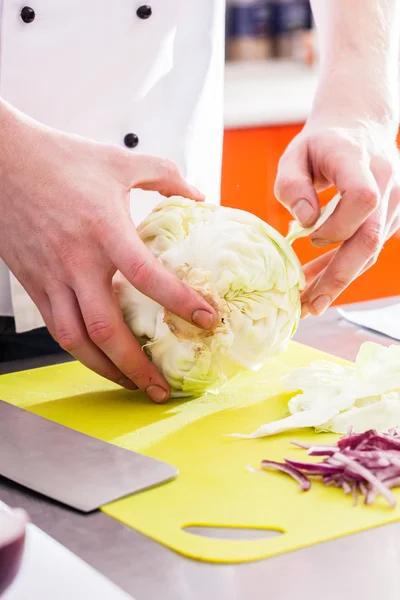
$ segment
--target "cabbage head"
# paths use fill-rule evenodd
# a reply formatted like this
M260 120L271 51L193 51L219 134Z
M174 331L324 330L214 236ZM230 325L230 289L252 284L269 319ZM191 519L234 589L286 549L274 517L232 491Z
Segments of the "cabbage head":
M257 217L245 211L196 202L179 197L172 197L162 202L137 228L143 242L167 269L207 298L219 313L219 324L214 332L205 331L185 322L139 292L119 273L115 276L114 285L125 321L148 355L170 384L173 397L198 396L207 391L217 392L226 381L245 369L257 369L266 359L283 351L296 329L300 318L300 292L305 283L301 265L289 242L273 228Z

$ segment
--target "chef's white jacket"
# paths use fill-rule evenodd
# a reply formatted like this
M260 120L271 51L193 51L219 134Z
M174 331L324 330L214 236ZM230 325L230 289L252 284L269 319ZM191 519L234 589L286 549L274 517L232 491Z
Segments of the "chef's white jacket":
M149 0L148 6L137 0L31 0L26 6L19 0L0 0L1 19L0 42L0 96L17 108L46 125L103 142L121 145L127 144L133 152L138 151L172 159L187 179L205 193L208 201L219 202L223 126L224 0ZM15 317L17 331L21 332L43 326L43 321L36 307L2 261L0 267L0 315ZM137 224L160 200L159 194L134 190L131 199L132 217Z

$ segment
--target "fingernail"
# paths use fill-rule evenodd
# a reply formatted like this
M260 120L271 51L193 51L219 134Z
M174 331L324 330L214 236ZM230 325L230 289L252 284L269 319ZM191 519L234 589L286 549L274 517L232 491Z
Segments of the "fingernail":
M325 247L333 243L328 240L327 240L320 238L311 238L311 243L316 247Z
M329 296L325 295L321 295L316 298L312 303L313 308L315 312L319 315L323 313L329 306L331 303L331 299Z
M123 387L129 390L137 390L138 388L131 380L125 377L122 377L117 383L122 387Z
M304 319L308 317L310 313L309 310L308 305L306 302L301 305L301 319Z
M214 323L214 319L213 315L209 312L202 309L200 309L193 312L192 317L192 322L196 325L202 328L207 330L211 328Z
M151 400L157 403L162 403L166 401L168 396L168 394L166 390L160 386L156 385L151 385L147 387L145 391L147 395L151 398Z
M305 199L301 199L296 202L292 209L292 211L296 219L303 225L307 224L311 220L314 215L314 209L310 203Z

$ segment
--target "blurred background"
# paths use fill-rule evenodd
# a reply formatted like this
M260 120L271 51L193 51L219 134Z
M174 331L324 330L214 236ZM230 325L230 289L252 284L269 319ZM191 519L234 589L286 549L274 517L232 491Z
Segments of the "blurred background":
M293 137L301 130L310 111L317 82L318 68L318 45L309 0L227 0L226 22L225 119L224 151L222 178L222 204L250 211L268 222L283 234L287 233L290 216L276 201L273 191L279 158ZM376 265L351 285L335 304L400 295L400 278L398 274L398 264L400 260L400 237L399 233L386 244ZM318 256L323 251L315 249L306 238L295 243L294 247L302 263ZM321 203L325 204L336 192L332 189L320 195Z

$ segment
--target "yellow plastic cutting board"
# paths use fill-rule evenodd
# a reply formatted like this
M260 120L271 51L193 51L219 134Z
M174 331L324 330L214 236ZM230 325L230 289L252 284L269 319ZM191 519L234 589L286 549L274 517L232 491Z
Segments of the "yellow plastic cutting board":
M256 469L263 458L281 460L285 457L304 458L304 451L290 446L292 437L318 443L329 443L336 436L315 434L310 430L258 440L239 440L226 435L235 432L250 432L261 424L285 416L289 395L282 393L280 377L296 367L328 356L311 348L292 343L281 358L269 361L259 373L244 375L231 382L220 395L206 395L196 400L171 402L163 406L152 404L141 394L118 389L76 363L0 376L0 398L50 419L93 436L166 461L178 467L180 472L177 480L102 507L104 512L173 549L192 558L215 562L243 562L259 559L397 520L400 516L400 510L390 510L382 501L372 507L353 507L352 500L341 491L315 483L308 493L300 492L296 483L285 475L267 472L253 473L247 469L248 464ZM278 537L242 541L207 538L184 531L184 526L203 526L272 529L282 533Z

